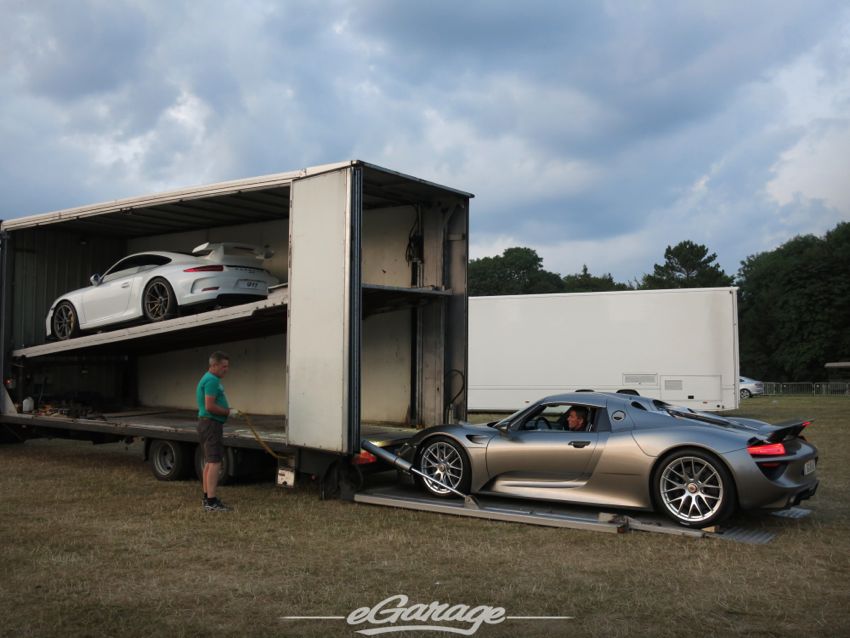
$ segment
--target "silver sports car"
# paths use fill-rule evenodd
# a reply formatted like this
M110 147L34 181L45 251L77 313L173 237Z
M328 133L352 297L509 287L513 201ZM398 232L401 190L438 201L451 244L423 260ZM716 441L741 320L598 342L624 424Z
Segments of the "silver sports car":
M80 332L140 320L153 322L173 318L183 308L211 304L241 302L261 299L267 296L269 287L277 284L278 280L263 267L263 259L272 255L268 250L240 243L206 243L196 247L191 254L168 252L150 252L134 254L120 260L101 275L92 275L90 286L66 293L54 301L46 317L47 338L67 339L77 336Z
M656 509L686 527L706 527L727 518L735 509L787 508L813 496L819 483L816 470L818 451L800 434L810 422L796 421L773 425L752 419L724 417L675 407L658 400L623 394L581 392L547 397L498 422L482 425L442 425L423 430L401 448L398 454L427 476L466 494L488 494L625 508ZM455 496L450 490L426 478L417 478L426 491L442 498Z

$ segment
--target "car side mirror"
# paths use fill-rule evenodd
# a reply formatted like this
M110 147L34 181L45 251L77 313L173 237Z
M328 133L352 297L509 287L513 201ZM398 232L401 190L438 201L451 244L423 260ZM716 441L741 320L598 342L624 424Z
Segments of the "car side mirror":
M101 283L102 279L102 278L99 274L95 273L90 277L90 281L93 286L97 286Z
M506 434L508 432L510 425L509 423L502 423L496 426L497 431L498 429L502 434Z

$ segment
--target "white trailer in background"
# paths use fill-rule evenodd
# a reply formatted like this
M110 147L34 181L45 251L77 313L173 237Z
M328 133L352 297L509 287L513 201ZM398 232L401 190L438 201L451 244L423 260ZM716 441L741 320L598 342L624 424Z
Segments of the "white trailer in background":
M546 395L585 389L614 392L626 389L675 404L702 410L728 410L738 408L739 355L737 317L737 288L688 289L480 297L469 298L469 355L468 408L473 411L514 411Z

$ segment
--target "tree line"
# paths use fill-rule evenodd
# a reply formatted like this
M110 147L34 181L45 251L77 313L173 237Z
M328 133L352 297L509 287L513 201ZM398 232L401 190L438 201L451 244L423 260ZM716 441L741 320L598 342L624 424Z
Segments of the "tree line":
M665 249L663 262L654 264L652 272L628 282L616 282L610 273L593 275L584 264L581 272L563 275L545 270L537 251L526 247L510 247L498 256L470 260L468 282L470 296L683 288L739 286L740 369L748 376L775 381L818 381L826 378L824 363L831 361L850 361L850 222L841 222L821 238L813 235L797 236L773 250L746 257L735 276L726 274L717 262L717 255L703 245L687 240Z

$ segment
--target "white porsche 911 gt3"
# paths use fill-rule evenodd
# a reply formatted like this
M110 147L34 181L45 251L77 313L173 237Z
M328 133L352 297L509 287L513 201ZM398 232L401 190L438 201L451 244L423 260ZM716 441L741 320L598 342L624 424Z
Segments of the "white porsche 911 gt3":
M47 338L63 340L75 337L81 332L140 320L155 322L175 317L180 309L205 305L221 305L254 301L268 296L269 287L279 284L278 280L261 263L272 254L253 245L232 242L208 243L196 247L191 254L169 252L146 252L131 255L120 260L102 275L94 274L90 279L91 285L60 296L51 306L46 319Z

